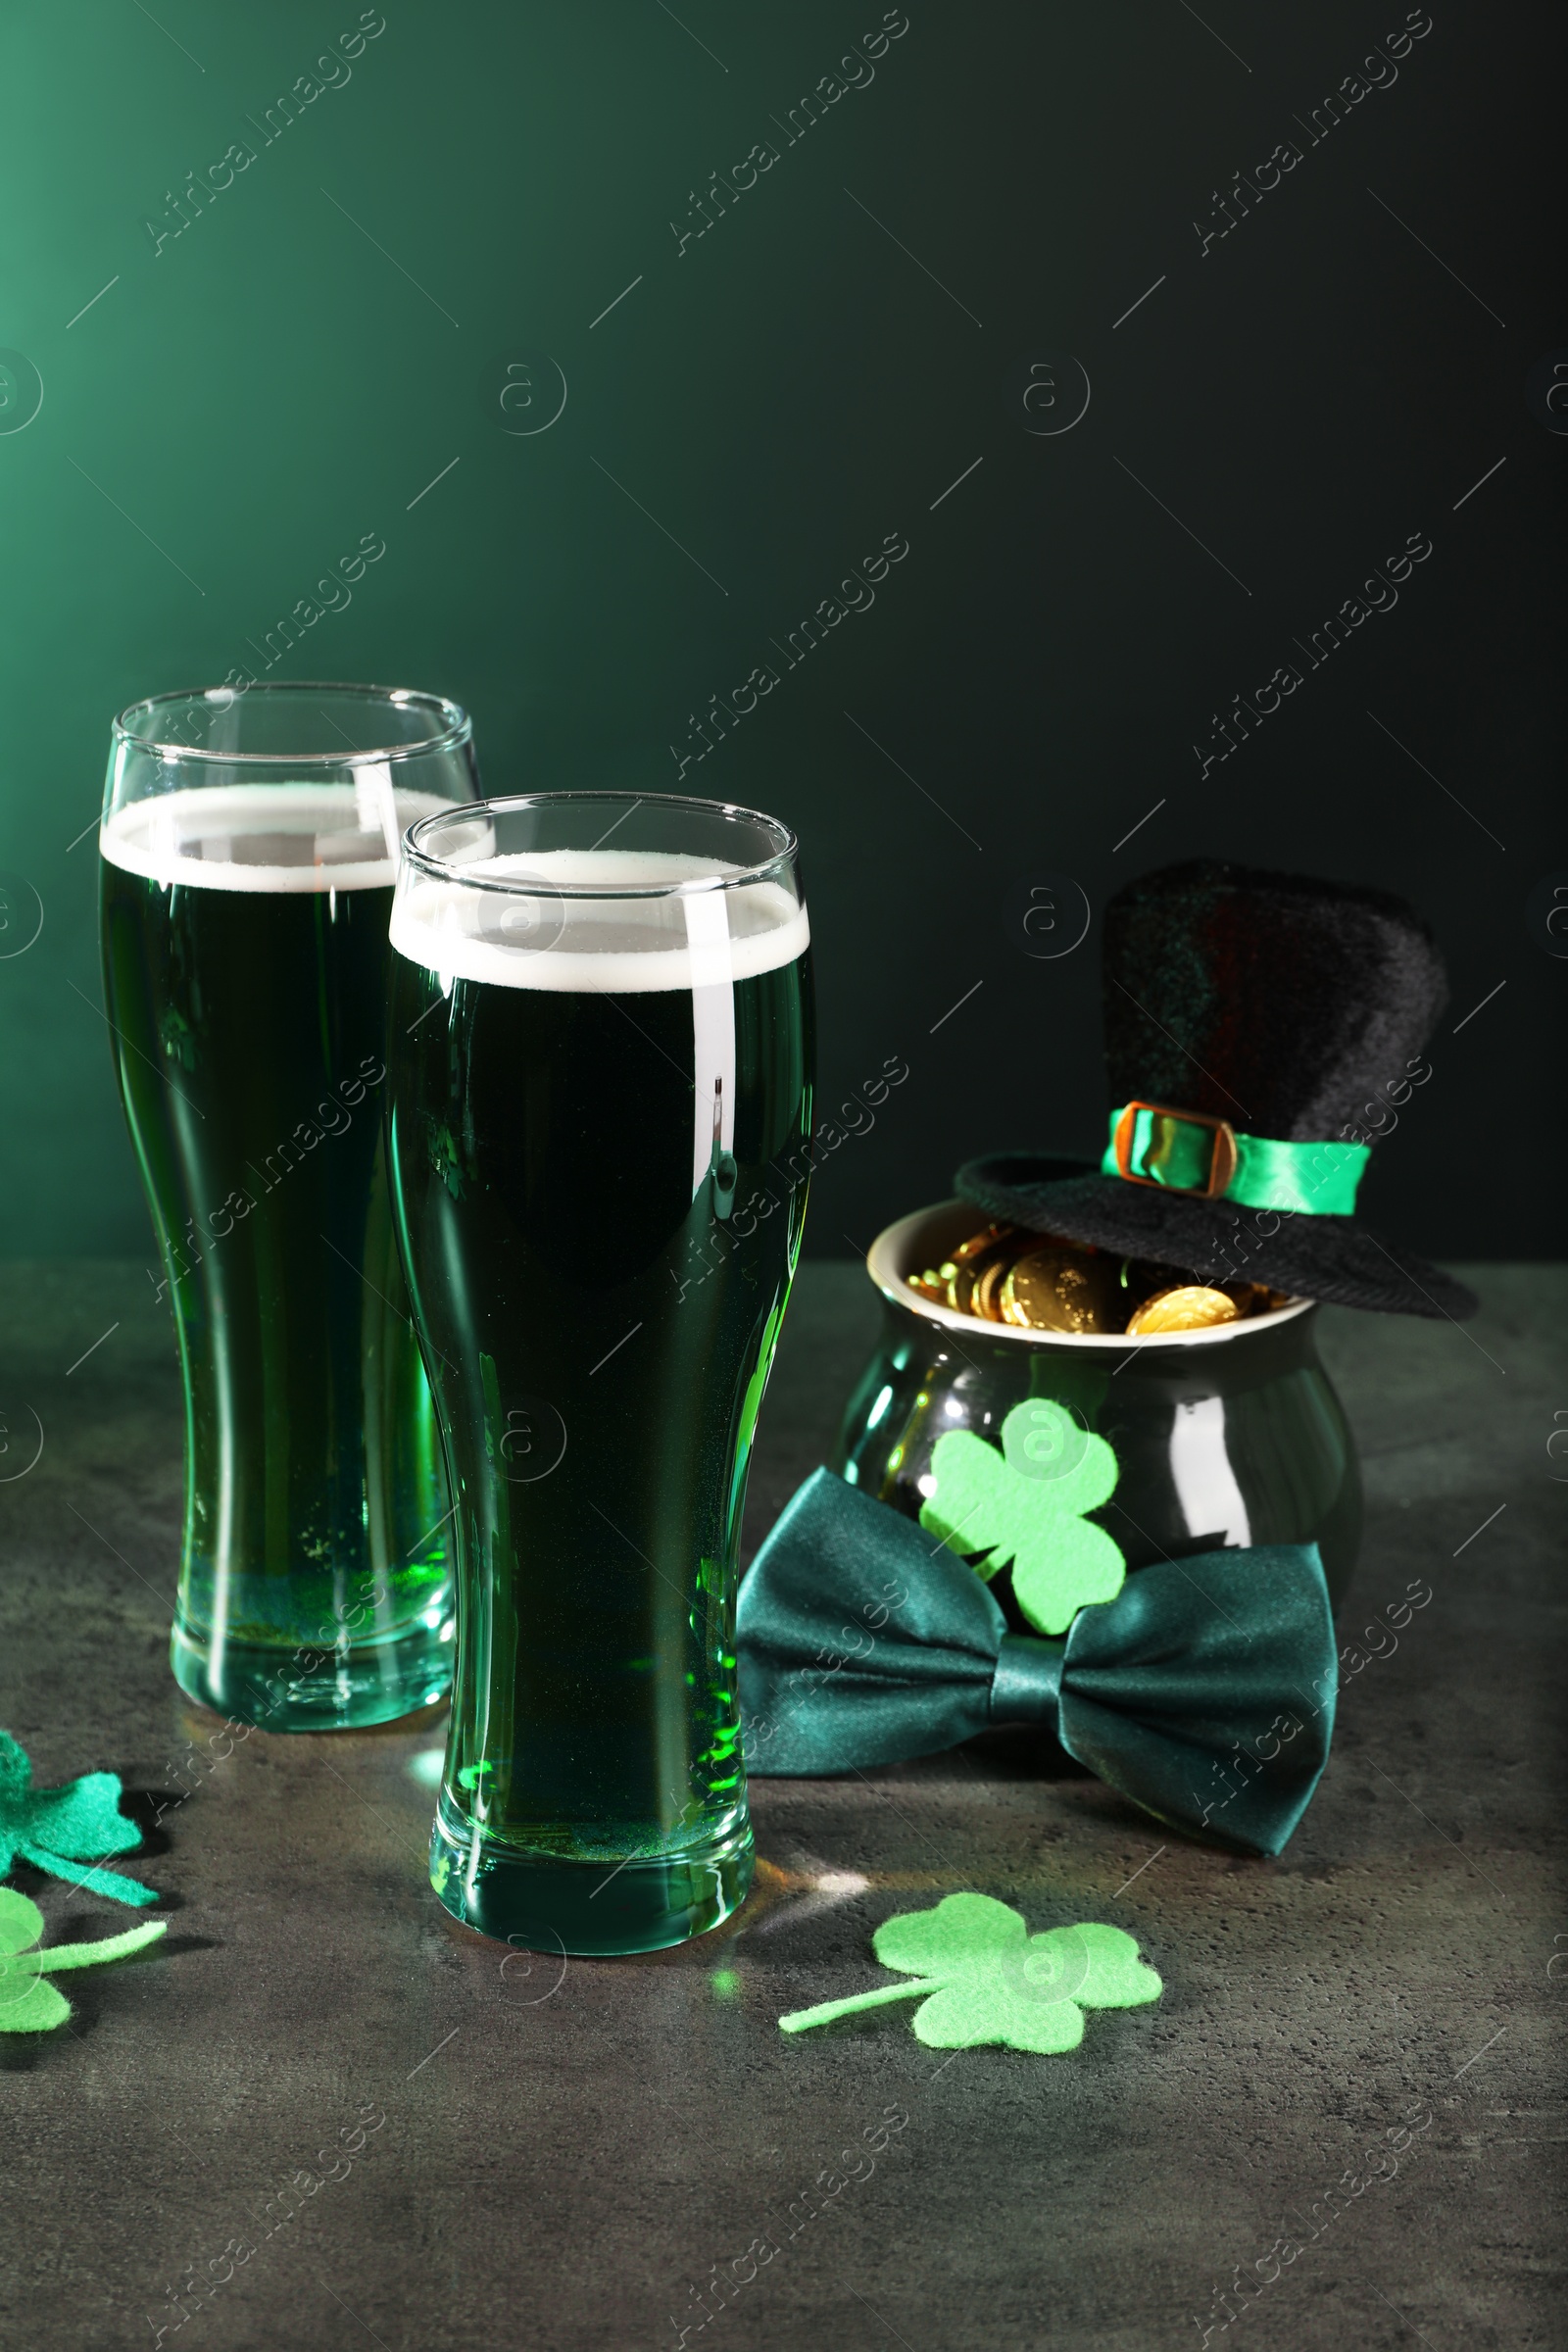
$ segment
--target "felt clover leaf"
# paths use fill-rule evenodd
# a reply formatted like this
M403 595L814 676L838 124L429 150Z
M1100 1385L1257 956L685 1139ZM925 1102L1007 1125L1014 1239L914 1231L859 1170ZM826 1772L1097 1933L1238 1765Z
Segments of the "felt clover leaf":
M156 1891L118 1874L92 1868L85 1858L129 1852L140 1844L140 1832L118 1811L122 1787L117 1774L94 1772L54 1789L33 1790L29 1758L9 1733L0 1730L0 1877L8 1873L18 1859L98 1894L138 1906L158 1901Z
M894 1916L875 1932L872 1946L881 1964L917 1979L785 2015L778 2021L783 2032L794 2033L892 2001L925 1995L912 2021L915 2036L931 2047L963 2048L992 2043L1039 2053L1059 2053L1078 2046L1084 2035L1084 2008L1133 2007L1160 1997L1160 1976L1139 1960L1136 1938L1109 1925L1083 1923L1030 1936L1022 1915L999 1900L972 1891L947 1895L933 1910Z
M44 1929L43 1913L28 1898L12 1889L0 1888L0 2033L44 2032L66 2023L72 2013L69 2003L56 1987L44 1981L45 1973L93 1965L119 1958L152 1943L167 1933L167 1921L151 1922L109 1938L55 1947L47 1951L32 1950Z
M1119 1476L1115 1454L1106 1441L1080 1427L1065 1407L1052 1399L1036 1397L1016 1406L1002 1423L1002 1451L972 1433L951 1430L937 1441L931 1460L934 1488L921 1506L920 1524L956 1552L986 1554L975 1566L987 1580L1011 1561L1013 1592L1026 1621L1047 1635L1062 1635L1081 1606L1108 1601L1120 1592L1125 1576L1125 1557L1112 1537L1081 1516L1108 1499Z

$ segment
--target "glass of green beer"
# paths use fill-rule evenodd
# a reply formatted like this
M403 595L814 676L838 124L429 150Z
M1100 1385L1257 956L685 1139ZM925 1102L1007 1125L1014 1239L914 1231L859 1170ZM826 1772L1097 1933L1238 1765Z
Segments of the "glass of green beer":
M430 696L353 685L263 685L154 697L115 721L100 840L105 998L121 1093L152 1216L180 1356L186 1422L183 1544L171 1655L185 1692L233 1718L278 1731L330 1731L395 1719L446 1693L454 1649L449 1514L434 1420L393 1239L383 1145L390 910L402 829L478 790L468 718L454 705Z
M698 800L564 791L499 800L423 819L407 834L392 919L394 1014L388 1131L397 1230L451 1475L458 1586L458 1658L446 1760L432 1840L432 1884L448 1910L487 1934L575 1953L624 1953L669 1946L721 1921L742 1901L752 1875L752 1840L737 1709L733 1627L738 1543L753 1437L800 1247L809 1164L813 1039L808 924L790 831L767 816Z

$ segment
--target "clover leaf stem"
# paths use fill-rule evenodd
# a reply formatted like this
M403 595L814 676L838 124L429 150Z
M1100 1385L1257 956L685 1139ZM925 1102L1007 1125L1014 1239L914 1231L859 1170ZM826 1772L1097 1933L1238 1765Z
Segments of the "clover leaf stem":
M84 1890L138 1905L156 1902L160 1898L155 1890L122 1875L72 1859L63 1858L42 1845L26 1840L18 1840L16 1851L18 1856L45 1873Z
M902 1999L938 1992L943 1988L941 1980L916 1979L906 1983L884 1986L860 1995L842 1998L782 2016L778 2022L781 2030L787 2033L796 2033L829 2022L843 2016Z
M167 1931L167 1921L148 1924L105 1939L56 1946L46 1950L20 1955L10 1963L14 1969L45 1973L97 1964L127 1955L159 1939Z

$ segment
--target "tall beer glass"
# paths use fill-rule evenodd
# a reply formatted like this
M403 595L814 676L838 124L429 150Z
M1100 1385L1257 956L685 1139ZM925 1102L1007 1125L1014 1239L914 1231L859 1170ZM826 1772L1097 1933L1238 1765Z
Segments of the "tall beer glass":
M275 685L165 696L132 707L115 722L100 844L105 991L116 1067L175 1324L186 1410L184 1535L172 1650L174 1675L187 1693L235 1718L276 1730L330 1730L390 1720L444 1694L453 1659L449 1517L431 1407L396 1256L382 1145L390 911L400 833L414 818L473 796L477 786L467 716L440 699L363 686Z
M449 1910L486 1933L584 1954L654 1950L716 1925L745 1896L753 1860L732 1651L737 1546L753 1437L799 1250L808 1170L813 1043L808 930L790 832L767 817L710 803L612 793L561 793L501 800L422 820L407 836L392 921L394 1013L389 1134L398 1230L451 1476L459 1588L458 1659L445 1769L432 1839L432 1884Z

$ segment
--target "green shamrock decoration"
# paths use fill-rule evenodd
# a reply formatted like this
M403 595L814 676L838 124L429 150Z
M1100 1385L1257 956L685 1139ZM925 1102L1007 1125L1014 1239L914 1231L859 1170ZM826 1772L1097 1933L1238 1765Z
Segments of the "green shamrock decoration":
M54 1789L33 1790L30 1759L10 1734L0 1730L0 1877L8 1873L19 1858L54 1876L101 1895L136 1906L157 1902L156 1891L118 1874L90 1867L85 1857L127 1853L140 1845L140 1832L118 1811L122 1787L118 1776L109 1772L90 1773Z
M782 2016L780 2030L792 2034L893 2001L925 1995L912 2021L915 2036L929 2046L950 2049L995 2044L1040 2053L1059 2053L1076 2047L1084 2037L1084 2008L1131 2007L1157 1999L1163 1989L1160 1976L1139 1960L1136 1938L1110 1925L1084 1923L1029 1936L1024 1918L1008 1905L978 1892L959 1892L945 1897L934 1909L892 1917L875 1932L872 1948L882 1965L918 1978L914 1984L891 1985Z
M28 1898L12 1889L0 1888L0 2033L44 2032L64 2024L72 2013L70 2004L56 1987L44 1981L45 1974L111 1961L147 1946L167 1934L167 1921L151 1922L106 1939L59 1946L46 1952L25 1948L36 1943L44 1929L43 1913Z
M1081 1428L1064 1406L1052 1399L1035 1397L1013 1407L1002 1424L1002 1450L969 1432L950 1431L937 1441L930 1463L935 1485L920 1510L920 1524L956 1552L987 1554L975 1566L986 1580L1011 1562L1013 1592L1026 1621L1047 1635L1063 1635L1080 1607L1115 1598L1125 1579L1125 1558L1112 1537L1081 1516L1106 1501L1116 1486L1119 1465L1106 1441Z

